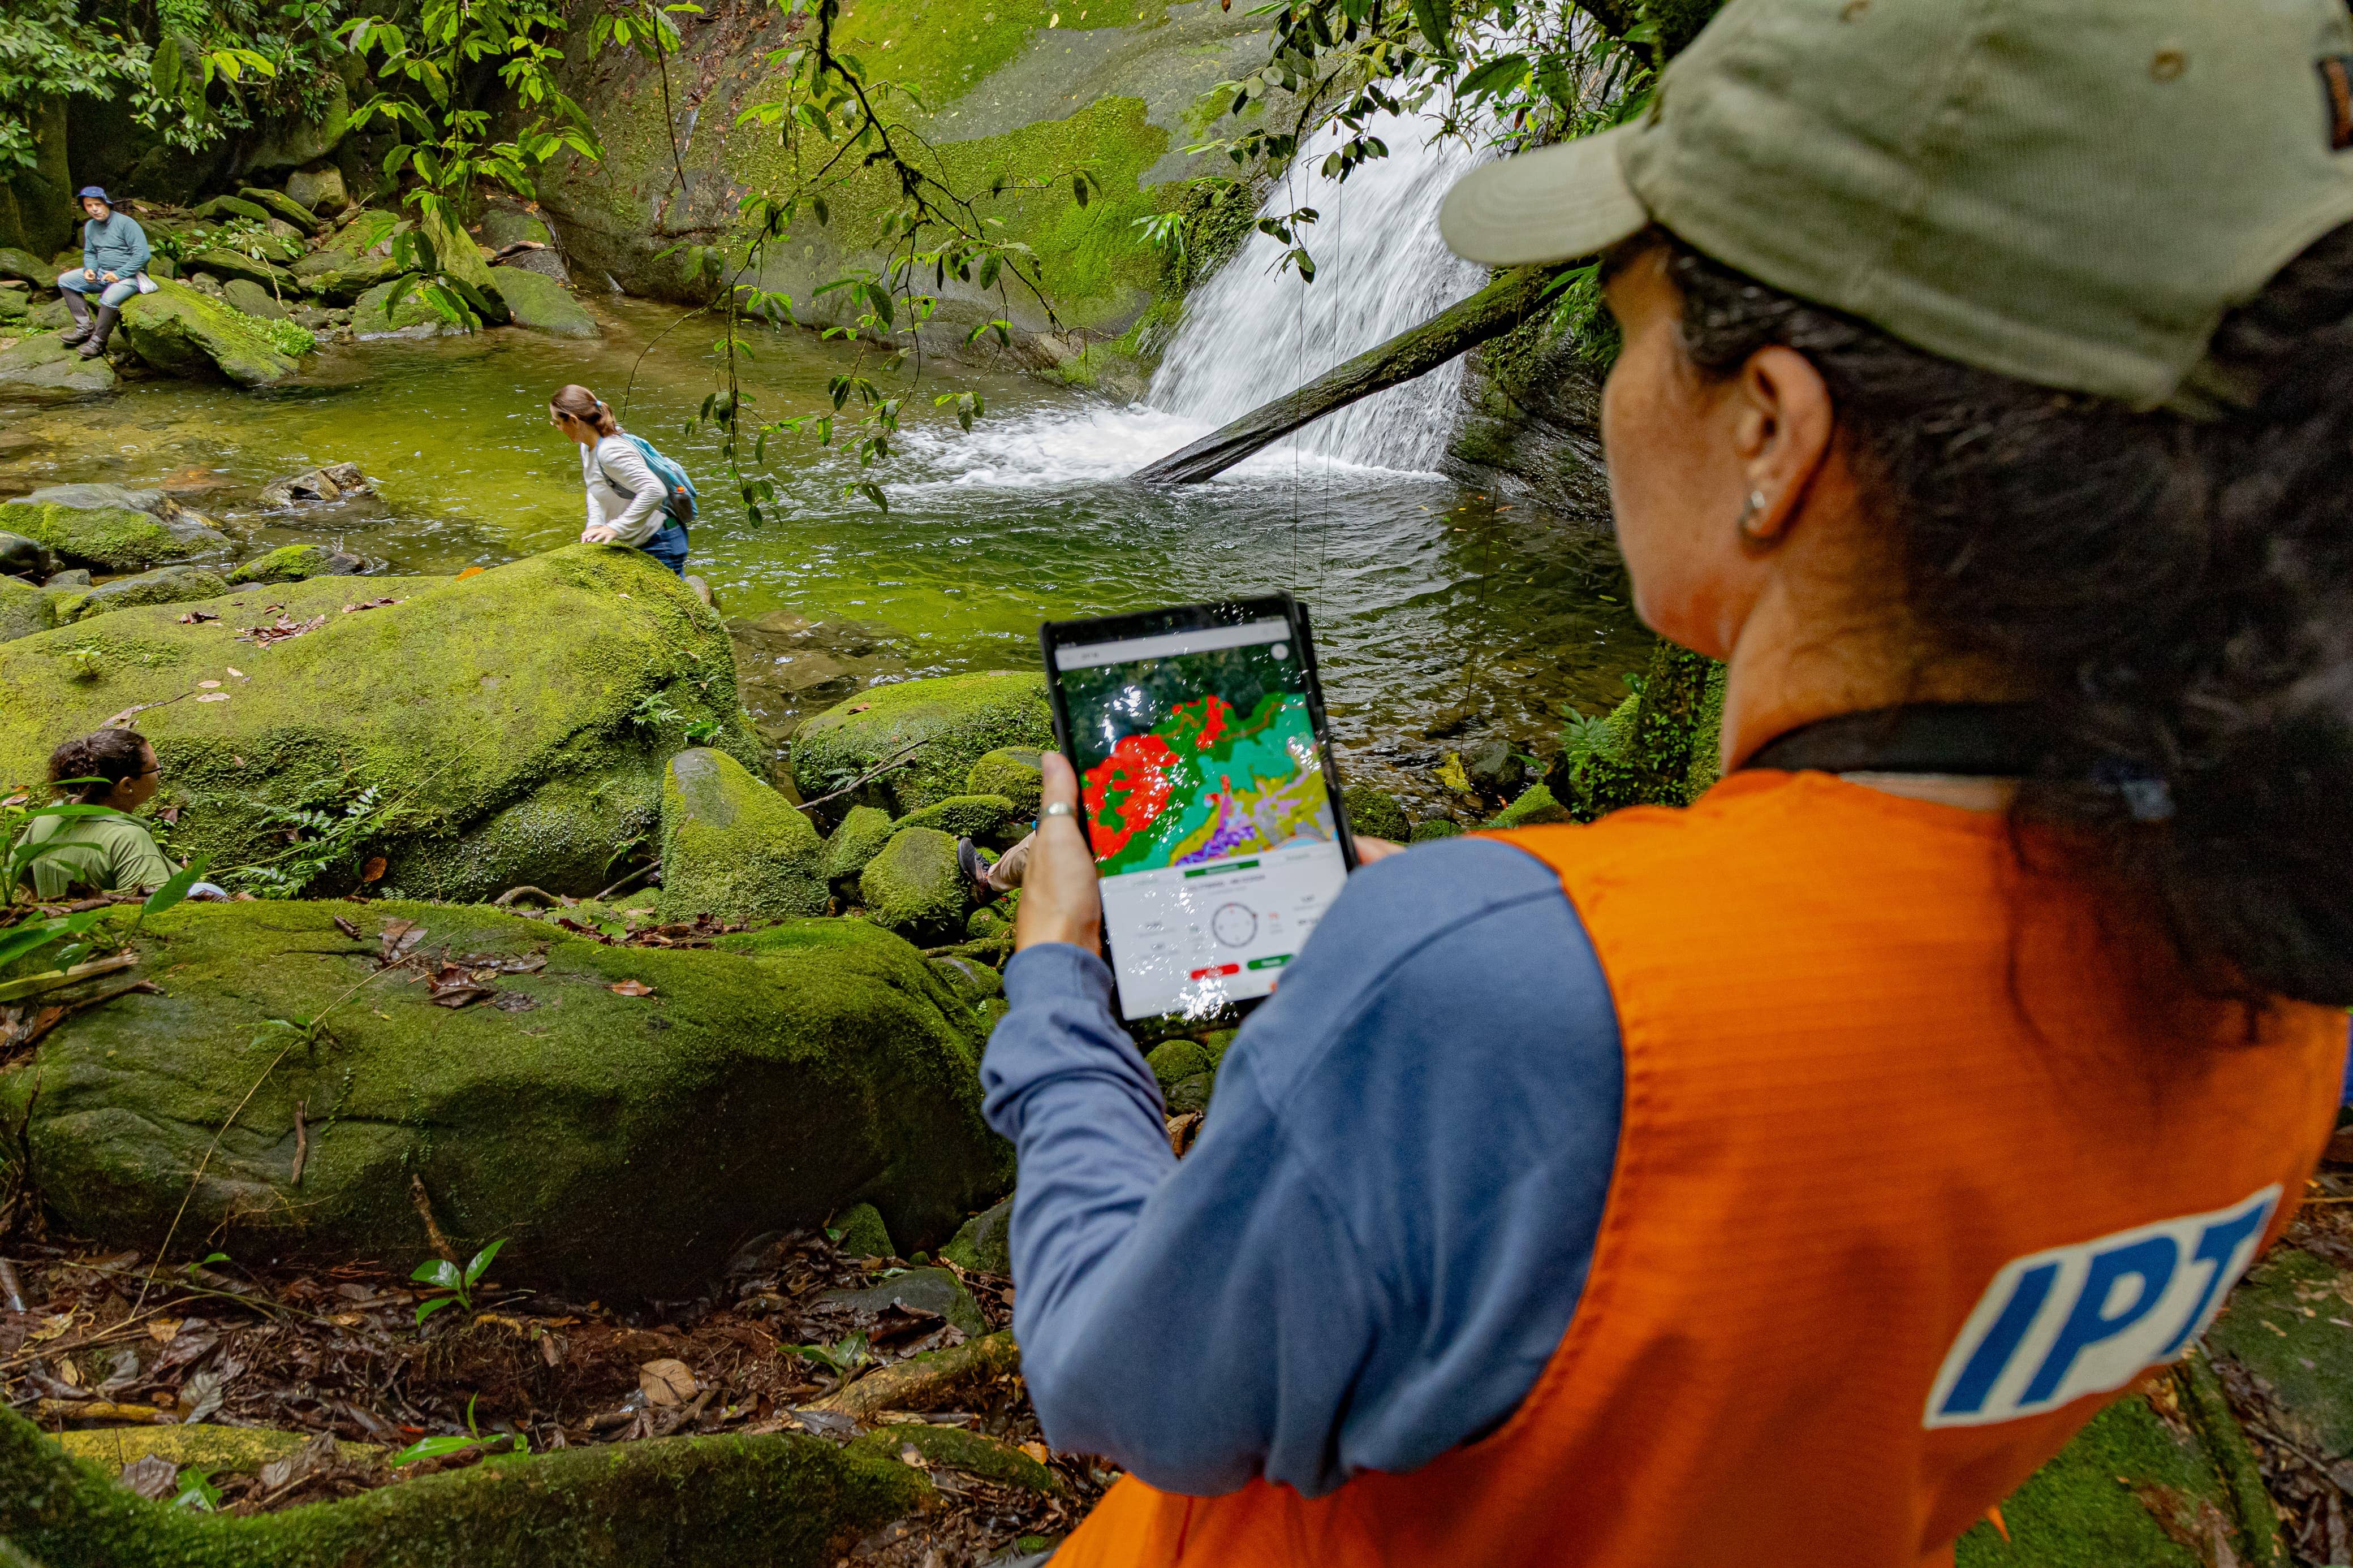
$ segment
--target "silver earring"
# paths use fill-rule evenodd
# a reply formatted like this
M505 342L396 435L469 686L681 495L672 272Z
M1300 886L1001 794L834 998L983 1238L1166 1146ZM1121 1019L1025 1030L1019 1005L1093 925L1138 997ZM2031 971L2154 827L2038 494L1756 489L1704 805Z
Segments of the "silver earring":
M1752 530L1751 524L1767 509L1767 498L1761 489L1751 489L1737 520L1736 527L1743 538L1754 542L1761 537Z

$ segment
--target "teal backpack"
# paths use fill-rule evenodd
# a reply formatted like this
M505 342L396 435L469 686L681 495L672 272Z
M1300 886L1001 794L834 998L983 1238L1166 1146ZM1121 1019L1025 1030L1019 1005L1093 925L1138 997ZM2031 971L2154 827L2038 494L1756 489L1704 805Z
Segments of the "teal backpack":
M637 447L651 471L663 481L667 493L663 510L681 523L691 523L697 516L698 496L691 480L681 467L662 454L644 438L632 435L627 437Z

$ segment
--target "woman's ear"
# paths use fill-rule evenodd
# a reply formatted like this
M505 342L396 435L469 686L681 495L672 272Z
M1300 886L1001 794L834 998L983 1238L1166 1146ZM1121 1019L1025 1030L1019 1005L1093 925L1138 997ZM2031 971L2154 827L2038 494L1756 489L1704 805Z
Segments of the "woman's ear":
M1738 405L1734 431L1736 453L1748 482L1749 507L1742 515L1741 532L1754 545L1768 548L1778 541L1801 510L1806 496L1831 452L1835 432L1835 411L1828 386L1812 363L1796 350L1775 344L1752 354L1739 374L1736 395Z

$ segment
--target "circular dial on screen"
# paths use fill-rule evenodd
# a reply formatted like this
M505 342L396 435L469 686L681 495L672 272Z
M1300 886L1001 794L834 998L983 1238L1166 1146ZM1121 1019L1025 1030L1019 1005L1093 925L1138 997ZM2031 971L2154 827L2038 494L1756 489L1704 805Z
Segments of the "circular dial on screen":
M1212 933L1220 943L1229 946L1240 946L1250 942L1256 933L1259 919L1253 910L1238 902L1228 902L1215 910L1211 919Z

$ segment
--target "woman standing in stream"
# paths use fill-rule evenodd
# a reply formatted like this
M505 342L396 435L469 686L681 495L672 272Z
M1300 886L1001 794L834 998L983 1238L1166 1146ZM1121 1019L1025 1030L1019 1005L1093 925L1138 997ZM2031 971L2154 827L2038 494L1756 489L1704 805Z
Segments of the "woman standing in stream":
M991 1121L1018 1146L1012 1247L1023 1372L1049 1440L1128 1469L1054 1565L1907 1568L1950 1562L1955 1541L2147 1372L2183 1356L2305 1191L2340 1099L2353 968L2353 22L2340 0L2031 0L1997 5L1735 0L1669 70L1646 116L1611 132L1484 165L1449 195L1440 226L1458 253L1499 267L1599 256L1623 342L1600 413L1618 531L1641 616L1664 637L1728 663L1720 784L1694 804L1386 854L1350 885L1224 1058L1207 1125L1181 1165L1169 1151L1154 1077L1111 1011L1095 877L1061 759L1046 758L1045 803L984 1077Z

